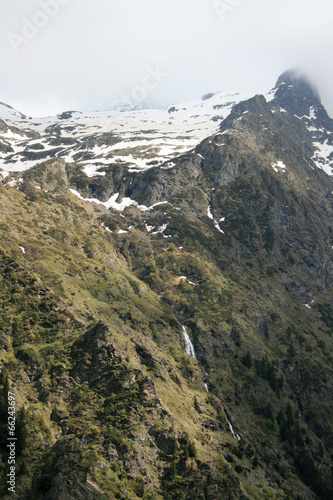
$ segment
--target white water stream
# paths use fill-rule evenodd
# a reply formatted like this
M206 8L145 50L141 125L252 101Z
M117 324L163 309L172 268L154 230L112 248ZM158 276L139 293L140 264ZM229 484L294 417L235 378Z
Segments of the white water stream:
M240 436L236 433L235 433L231 423L229 420L227 416L226 415L226 419L228 423L232 434L234 438L234 439L239 441L241 440Z
M196 359L196 357L194 347L186 329L184 326L182 326L183 334L185 342L185 352L190 356ZM225 410L224 410L226 417L227 422L234 439L238 441L242 440L241 439L240 436L236 433L235 432L232 425L227 416ZM208 394L209 391L208 386L206 382L205 382L207 379L209 375L207 372L204 381L204 385Z
M194 347L189 336L185 327L183 326L182 325L183 334L185 342L185 353L196 359L196 357Z
M204 380L204 385L206 389L207 393L209 393L208 384L207 386L206 380L208 379L209 375L206 371L206 374Z

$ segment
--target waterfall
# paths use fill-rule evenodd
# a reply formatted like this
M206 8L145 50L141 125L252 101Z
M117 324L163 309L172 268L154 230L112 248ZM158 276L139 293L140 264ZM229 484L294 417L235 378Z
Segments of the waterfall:
M207 386L206 380L208 379L209 375L206 371L206 374L204 380L204 385L206 389L207 393L209 393L208 384Z
M228 418L226 414L226 419L228 423L232 434L234 438L234 439L239 441L241 440L240 436L236 433L235 433L231 423Z
M194 347L189 336L185 327L183 326L182 325L183 334L185 342L185 350L186 354L190 355L191 357L196 358Z
M185 342L185 352L190 356L196 359L196 357L194 347L185 327L183 326L182 325L183 334ZM242 440L241 439L240 436L236 433L235 432L231 423L228 418L226 413L224 409L223 409L225 413L227 422L234 439L238 441ZM208 386L206 382L205 382L210 374L206 373L206 375L204 379L204 385L208 394L209 391Z

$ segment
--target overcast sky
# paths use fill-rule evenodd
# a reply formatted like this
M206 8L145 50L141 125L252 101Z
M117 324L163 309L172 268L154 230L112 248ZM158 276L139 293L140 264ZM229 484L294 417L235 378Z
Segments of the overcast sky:
M111 109L114 105L131 104L161 106L197 99L207 92L248 89L265 90L273 87L279 75L288 68L301 66L308 71L319 88L323 103L333 117L333 0L100 0L0 0L0 65L2 73L0 83L0 101L10 104L26 114L36 116L51 114L66 110L90 110Z

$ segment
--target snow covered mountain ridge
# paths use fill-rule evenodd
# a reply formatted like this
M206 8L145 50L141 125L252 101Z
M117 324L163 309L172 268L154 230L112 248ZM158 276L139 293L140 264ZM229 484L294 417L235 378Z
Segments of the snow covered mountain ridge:
M163 109L150 109L130 111L112 111L84 113L80 112L65 112L56 116L38 119L28 118L4 104L0 104L0 118L8 123L8 128L3 124L0 136L2 146L0 163L2 170L21 171L31 167L38 161L62 156L67 162L76 162L83 166L88 176L93 176L101 165L110 166L115 163L124 163L133 171L139 171L169 162L174 157L195 147L201 140L217 131L219 123L229 114L234 104L251 96L251 92L246 93L218 94L205 96L201 101L182 104ZM169 168L172 164L168 163L164 168ZM12 126L19 130L13 132Z
M235 105L253 96L253 91L224 94L220 92L203 96L201 100L177 105L162 109L149 109L129 111L80 112L70 111L51 117L39 118L29 118L4 103L0 103L0 169L5 172L24 171L43 161L54 158L63 158L68 163L77 163L88 177L104 175L103 168L118 165L126 166L129 172L141 172L153 167L168 169L174 166L174 159L192 150L204 139L219 132L220 124L229 116ZM332 175L333 144L332 140L333 126L316 93L305 80L291 72L287 72L278 79L276 86L272 90L262 93L270 107L272 114L289 114L303 122L311 135L314 149L313 161L317 167L323 169L328 175ZM292 96L296 88L306 94L300 98L304 103L297 102ZM308 96L311 100L305 103Z

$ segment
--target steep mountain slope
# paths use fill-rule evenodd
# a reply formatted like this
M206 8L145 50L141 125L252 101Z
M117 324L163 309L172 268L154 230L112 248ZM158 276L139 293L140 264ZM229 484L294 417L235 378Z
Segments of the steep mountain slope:
M7 175L0 190L1 222L2 377L1 412L4 416L6 373L20 405L26 410L19 420L23 444L18 461L17 498L186 498L209 499L230 498L327 499L332 497L333 396L332 373L332 308L333 242L332 209L333 125L310 82L292 70L282 74L273 91L227 106L219 94L204 97L207 128L193 118L197 128L188 141L164 130L154 147L177 145L169 150L172 160L161 153L159 163L148 165L147 159L160 157L148 144L155 130L145 131L147 144L141 144L141 158L133 156L133 148L143 129L128 129L123 162L113 160L121 139L117 127L92 135L86 121L79 134L79 114L70 113L47 123L33 125L27 120L4 122L5 134L38 134L40 138L16 139L13 152L2 152L3 168L21 171ZM59 157L29 168L39 158L26 156L27 145L47 145L56 138ZM64 135L64 127L73 128L67 131L78 142L71 148ZM220 106L220 118L211 121L213 106ZM189 117L184 110L177 127ZM186 152L176 155L180 143ZM25 166L13 163L20 156Z
M230 433L218 399L213 397L207 402L201 367L183 353L182 329L170 310L163 302L130 272L123 258L116 254L111 239L103 228L96 224L96 215L88 211L70 195L60 189L60 182L47 192L41 191L32 198L12 188L1 189L2 234L1 263L2 286L1 291L2 308L1 329L3 377L8 375L10 388L16 395L18 407L25 406L25 416L18 415L18 428L24 427L19 436L16 498L167 498L173 490L183 497L182 489L196 488L201 496L205 490L212 499L216 493L233 495L229 490L231 486L242 497L240 482L218 452L223 437L218 436L213 450L210 444L210 428L223 429L227 443L233 441ZM207 472L215 478L212 485L204 483ZM184 475L182 482L176 474L175 462ZM195 411L194 400L205 408L204 412ZM6 405L5 395L1 394L1 412ZM6 425L2 422L2 441L6 435ZM229 487L222 479L231 476ZM58 172L59 164L53 162L54 171ZM98 490L106 491L107 495L99 495Z

